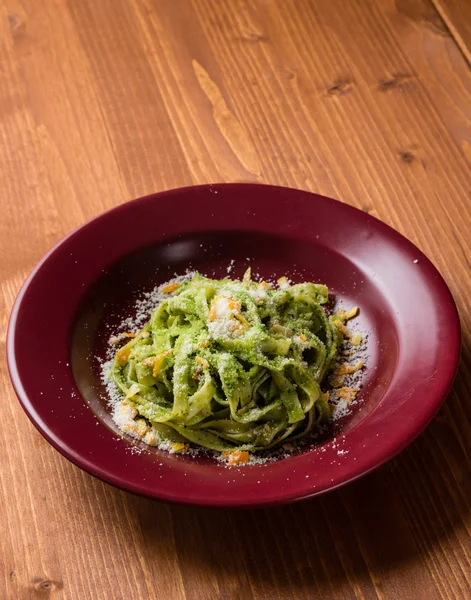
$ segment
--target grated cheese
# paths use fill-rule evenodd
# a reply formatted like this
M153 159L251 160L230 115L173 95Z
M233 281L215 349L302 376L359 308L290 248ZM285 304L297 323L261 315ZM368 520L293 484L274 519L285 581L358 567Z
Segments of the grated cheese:
M256 465L286 458L295 450L312 442L323 431L315 432L312 436L294 444L285 443L282 447L254 454L235 451L229 454L237 456L227 462L227 457L222 459L221 453L200 449L184 443L162 440L154 429L143 418L139 417L137 411L127 400L108 375L112 361L102 362L102 379L107 389L113 420L121 431L152 446L171 453L179 452L191 455L206 454L234 468ZM185 275L177 277L141 296L136 303L136 311L134 317L123 320L119 328L121 332L111 336L108 341L107 359L111 359L117 351L112 347L126 337L133 338L148 319L150 314L166 296L166 291L170 285L177 283L176 289L181 282L193 279L194 273L189 271ZM346 370L343 382L338 381L338 386L326 393L332 413L331 418L333 422L340 420L350 414L352 406L358 403L356 396L361 386L363 360L357 360L356 365ZM214 306L214 320L207 324L211 335L232 337L241 333L241 323L234 317L242 317L240 302L231 296L229 283L226 295L218 298ZM364 357L367 337L356 331L349 331L341 321L335 321L336 326L347 332L350 339L346 339L339 356L338 367L342 364L352 364L344 361L346 356L350 355L358 359ZM261 302L265 301L266 294L265 289L271 288L273 284L263 281L258 289L249 291L254 298ZM306 337L302 334L293 338L294 342L302 346L306 343ZM280 278L277 283L281 289L290 283L287 278ZM308 451L325 452L325 445L311 447ZM136 391L131 386L126 396L130 398ZM235 261L233 259L228 268L228 274L234 267ZM150 366L155 366L155 356L143 362L151 360ZM141 452L141 448L134 446L130 452ZM339 450L337 455L342 456L348 451ZM142 337L149 337L149 332L141 332ZM350 318L355 309L344 315ZM207 344L211 343L208 338Z

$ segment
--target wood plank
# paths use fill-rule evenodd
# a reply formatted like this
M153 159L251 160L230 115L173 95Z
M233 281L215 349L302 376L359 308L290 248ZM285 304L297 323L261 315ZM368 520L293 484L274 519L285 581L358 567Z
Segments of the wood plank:
M471 89L469 85L469 65L455 41L446 23L429 0L400 1L387 3L386 9L391 27L411 65L413 71L420 79L430 100L458 147L469 162L471 161L471 129L468 108L471 97ZM397 72L381 80L381 86L385 93L398 93L411 80L406 73Z
M0 0L0 304L0 344L4 349L8 314L26 273L51 245L86 219L137 195L178 186L213 181L257 181L298 187L333 196L371 213L397 228L426 252L444 275L458 303L463 326L463 356L454 389L435 420L410 448L373 474L325 497L270 510L218 511L160 504L121 492L81 472L49 446L26 419L11 389L4 361L0 363L2 390L0 409L0 598L56 598L255 599L441 599L466 598L471 585L470 550L471 361L470 242L471 74L465 58L467 43L466 3L455 0L350 0L233 0L101 0L81 2L70 0Z

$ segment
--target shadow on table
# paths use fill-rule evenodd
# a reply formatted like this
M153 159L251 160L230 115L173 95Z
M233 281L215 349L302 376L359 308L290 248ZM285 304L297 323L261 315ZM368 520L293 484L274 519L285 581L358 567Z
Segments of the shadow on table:
M129 496L129 501L138 516L145 538L145 546L142 550L148 560L159 562L165 549L159 541L160 523L171 515L175 549L187 597L198 598L197 590L207 590L211 583L218 592L215 597L244 599L263 593L266 597L299 598L336 591L336 597L350 597L359 588L366 597L377 596L373 588L389 580L392 586L395 579L403 586L406 579L411 598L416 590L412 579L403 576L408 569L421 562L435 546L450 547L464 525L468 510L465 498L471 495L468 454L470 448L469 423L471 419L471 408L466 403L470 381L471 345L467 339L453 391L433 422L415 442L395 459L372 474L339 490L318 498L276 508L237 511L162 505L145 499Z

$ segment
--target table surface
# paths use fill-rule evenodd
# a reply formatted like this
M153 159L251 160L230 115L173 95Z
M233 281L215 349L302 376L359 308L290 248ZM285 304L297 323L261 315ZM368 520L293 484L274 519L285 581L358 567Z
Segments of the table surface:
M0 0L0 224L1 342L4 347L8 315L22 281L39 258L68 231L102 211L137 196L178 186L217 181L267 182L310 190L340 199L382 219L416 243L440 269L458 303L463 329L462 359L454 388L434 421L412 445L381 469L339 491L297 504L266 510L228 511L165 505L121 492L79 470L60 455L35 430L16 401L2 355L2 400L0 404L0 598L13 599L45 598L106 600L153 598L165 600L245 599L446 599L470 597L471 510L471 329L471 197L471 4L463 0Z

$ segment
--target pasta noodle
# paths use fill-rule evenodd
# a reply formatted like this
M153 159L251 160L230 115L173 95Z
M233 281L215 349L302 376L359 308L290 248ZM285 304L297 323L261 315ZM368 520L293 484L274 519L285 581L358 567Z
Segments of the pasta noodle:
M165 440L181 446L187 442L209 449L223 452L264 450L303 436L329 419L330 409L321 385L334 362L344 337L343 321L350 317L348 313L328 316L324 308L328 300L328 288L322 284L304 283L292 285L283 277L276 286L263 282L252 281L248 270L242 281L229 279L215 280L196 274L189 280L160 287L167 297L157 306L146 325L115 354L110 374L124 397L123 403L136 415L136 427L147 433L147 439Z

